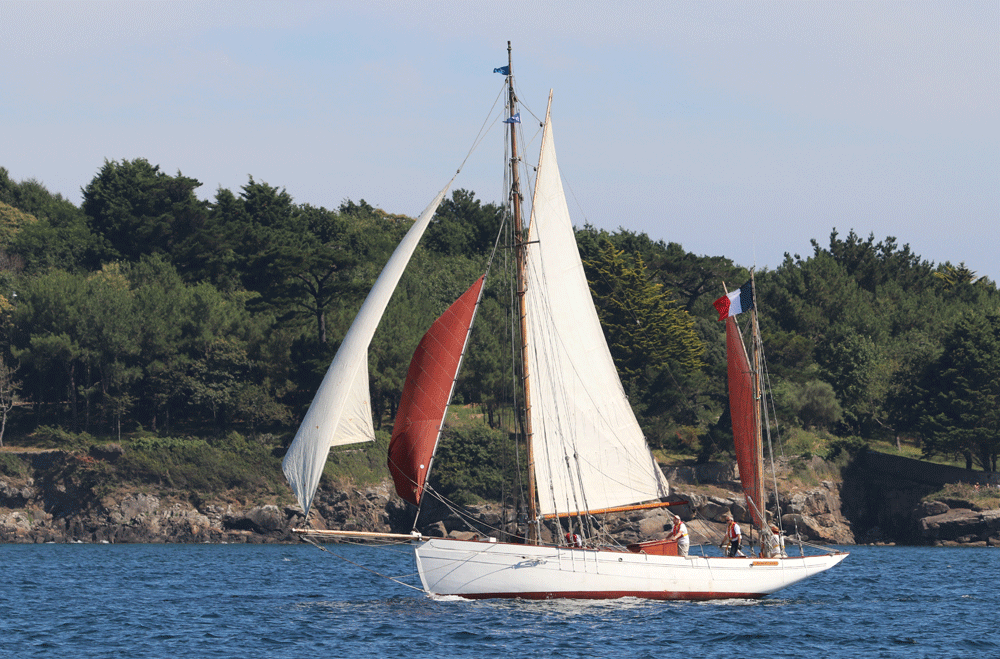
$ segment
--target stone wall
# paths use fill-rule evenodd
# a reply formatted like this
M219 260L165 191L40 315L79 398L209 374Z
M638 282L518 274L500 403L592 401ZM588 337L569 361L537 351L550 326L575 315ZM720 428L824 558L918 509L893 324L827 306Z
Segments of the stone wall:
M986 511L973 510L974 506L967 502L923 502L924 498L950 483L983 484L996 483L998 475L930 463L873 451L861 451L844 470L843 493L843 509L855 526L858 542L868 543L894 542L904 544L989 543L995 532Z

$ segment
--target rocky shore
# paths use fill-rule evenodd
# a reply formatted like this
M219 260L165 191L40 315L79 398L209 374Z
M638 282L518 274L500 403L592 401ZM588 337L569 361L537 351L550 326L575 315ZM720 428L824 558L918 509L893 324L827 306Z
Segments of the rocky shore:
M79 459L78 455L57 451L33 459L34 468L21 478L0 475L0 543L84 542L93 543L268 543L297 541L291 530L302 523L301 510L296 506L225 501L192 502L178 497L176 493L148 488L143 491L114 491L98 497L67 479L59 479L60 469L50 469L54 461ZM814 487L786 487L779 489L782 526L792 541L845 545L864 542L986 546L1000 545L1000 510L980 510L970 502L955 500L919 502L898 525L907 532L898 539L877 528L858 528L850 513L857 506L843 496L844 483L826 480ZM725 513L732 513L737 520L750 521L740 493L734 465L714 464L664 469L672 488L671 500L689 502L669 508L687 521L694 544L717 545L723 534ZM325 485L316 498L311 524L318 528L373 531L410 532L414 509L396 496L387 481L371 488ZM496 505L471 506L471 517L462 517L444 508L424 510L419 531L432 536L469 537L474 534L496 535L504 530L516 532L516 526L505 521ZM670 514L662 509L611 516L604 520L610 539L621 544L665 537L670 527ZM560 531L553 527L545 530L546 540L552 541Z

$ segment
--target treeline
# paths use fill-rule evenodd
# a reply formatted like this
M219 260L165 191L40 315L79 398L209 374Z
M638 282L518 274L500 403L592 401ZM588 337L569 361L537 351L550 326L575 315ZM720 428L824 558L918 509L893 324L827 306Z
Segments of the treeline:
M354 315L384 263L413 220L347 199L335 210L298 203L283 189L250 178L237 192L220 188L209 202L197 199L198 181L138 160L106 162L86 187L79 207L33 180L16 182L0 167L0 401L4 424L22 438L41 425L112 436L139 430L162 434L264 434L277 444L288 442ZM928 455L962 456L970 464L995 471L998 448L996 400L1000 392L1000 301L995 284L959 266L929 264L890 238L880 241L832 233L828 247L814 242L811 256L789 256L777 269L756 274L770 379L777 393L778 418L794 427L855 439L914 437ZM729 450L723 332L711 304L724 285L740 286L750 274L727 258L689 255L680 247L623 230L611 233L584 226L577 235L595 297L623 382L654 447L698 453L704 459ZM391 426L411 352L430 323L483 272L504 219L504 209L459 189L442 205L384 317L370 350L370 380L376 427ZM459 402L480 404L492 425L512 393L508 337L491 326L503 326L509 276L501 268L509 252L499 251L457 392Z

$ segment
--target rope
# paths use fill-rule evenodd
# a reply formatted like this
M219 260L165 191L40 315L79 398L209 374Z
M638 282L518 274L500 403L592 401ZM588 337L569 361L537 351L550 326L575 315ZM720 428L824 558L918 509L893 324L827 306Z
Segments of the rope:
M331 551L325 547L319 544L306 536L300 536L300 539L329 554L334 557L375 575L394 582L398 584L424 593L429 595L430 592L402 581L398 578L385 575Z

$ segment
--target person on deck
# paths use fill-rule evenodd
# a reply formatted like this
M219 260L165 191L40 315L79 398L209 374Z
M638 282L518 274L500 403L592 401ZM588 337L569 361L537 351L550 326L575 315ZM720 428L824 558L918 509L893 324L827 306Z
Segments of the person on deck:
M583 544L582 537L576 533L572 533L566 532L565 537L568 546L582 548Z
M787 558L787 555L785 551L785 540L777 526L773 524L769 526L772 533L771 540L770 557L781 558Z
M727 557L745 557L745 555L741 550L741 544L742 538L740 526L734 520L731 514L724 516L727 521L726 540L728 541L728 548Z
M685 557L688 555L690 544L689 533L687 528L679 516L674 516L673 521L673 525L667 540L676 540L677 544L678 556Z

